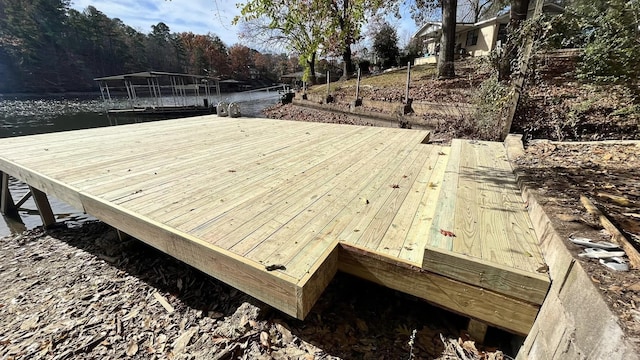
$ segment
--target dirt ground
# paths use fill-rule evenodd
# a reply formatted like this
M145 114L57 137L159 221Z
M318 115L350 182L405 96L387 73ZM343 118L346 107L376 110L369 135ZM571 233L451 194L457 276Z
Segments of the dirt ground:
M486 350L492 350L491 357L478 351L468 339L461 330L467 325L465 319L431 306L418 299L342 274L335 278L305 321L293 319L234 289L134 239L119 241L114 230L102 223L92 222L76 228L51 230L34 229L17 236L0 238L0 359L113 359L117 358L152 359L457 359L456 351L466 351L469 359L502 359L502 352L495 352L495 347L510 348L510 337L499 331L489 332Z
M587 211L579 199L582 194L598 206L617 226L636 248L640 247L640 165L640 141L625 143L590 143L584 144L566 143L553 143L546 141L532 142L526 149L525 155L517 159L516 163L519 173L525 176L527 185L535 191L536 197L550 217L561 238L565 239L567 246L591 276L592 281L601 291L608 305L619 318L619 322L629 338L640 339L640 270L632 270L628 272L618 272L607 268L595 260L576 256L583 250L581 246L575 245L568 240L571 236L607 241L611 241L611 235L603 229L598 219L594 219Z

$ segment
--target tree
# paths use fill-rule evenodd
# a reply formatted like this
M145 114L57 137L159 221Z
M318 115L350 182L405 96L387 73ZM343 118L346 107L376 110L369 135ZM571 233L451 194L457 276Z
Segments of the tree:
M351 47L360 36L362 28L368 15L374 14L380 9L384 2L381 0L335 0L329 1L315 0L325 4L324 11L318 16L327 16L331 21L331 26L325 30L325 48L330 52L340 54L343 61L343 78L348 78L353 71L352 56Z
M230 75L229 64L229 57L227 47L218 36L210 34L204 35L197 35L190 32L185 32L177 35L186 55L186 70L188 73L202 75Z
M400 54L398 46L398 37L395 29L385 21L374 38L374 42L373 46L384 68L386 68L397 65L397 59Z
M499 80L506 80L510 79L514 63L516 60L518 52L518 48L524 45L517 41L518 38L517 34L520 30L524 21L526 19L529 6L529 0L511 0L510 19L507 28L508 37L499 61L499 65L498 74Z
M454 61L455 53L455 41L456 19L457 0L441 0L442 6L442 26L441 49L437 67L439 79L450 79L455 77Z
M438 79L449 79L455 77L455 69L454 65L455 47L456 16L457 10L457 0L413 0L412 4L410 8L413 20L414 19L418 25L425 21L425 17L433 12L438 6L441 8L442 20L442 33L440 42L441 46L437 67L438 75Z
M235 78L239 79L246 80L250 78L250 69L253 65L253 58L251 50L247 47L239 44L235 44L229 48L229 53L231 73Z
M504 9L509 4L509 0L462 0L458 2L459 20L463 22L470 22L475 23L479 21L496 15L499 11Z
M640 100L640 90L637 85L640 77L640 68L637 63L640 58L640 1L610 0L605 3L599 2L579 0L569 10L569 17L576 23L582 38L582 42L575 45L584 46L584 52L578 67L578 78L602 84L613 83L622 84L630 88L636 95L636 100Z
M235 18L234 23L242 22L241 38L250 40L253 44L257 44L269 47L274 46L283 47L299 55L300 60L305 67L305 80L315 84L315 66L316 58L320 44L324 41L324 35L325 29L329 24L325 17L319 16L322 2L318 0L303 1L293 0L281 0L277 1L265 0L251 0L246 3L239 5L241 9L241 16Z

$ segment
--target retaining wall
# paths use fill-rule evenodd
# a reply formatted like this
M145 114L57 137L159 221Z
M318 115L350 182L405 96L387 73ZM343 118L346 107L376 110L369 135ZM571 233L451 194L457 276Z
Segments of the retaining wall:
M545 260L548 265L552 284L535 322L516 358L520 360L557 359L639 359L640 357L635 351L635 346L625 335L617 320L618 318L608 307L601 294L579 262L575 260L554 228L548 216L536 199L532 190L526 187L526 180L515 169L516 175L523 192L523 196L529 207L529 211ZM521 138L510 135L505 142L510 160L515 158L518 152L522 152Z

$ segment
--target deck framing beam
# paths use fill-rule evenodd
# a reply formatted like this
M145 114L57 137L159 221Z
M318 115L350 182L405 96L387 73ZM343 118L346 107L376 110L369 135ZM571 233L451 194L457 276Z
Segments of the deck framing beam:
M46 194L34 187L29 186L30 191L33 197L44 227L47 228L55 224L56 220L52 210Z
M4 172L0 172L1 176L0 205L0 212L4 215L9 217L13 219L20 219L18 212L17 207L14 202L11 194L9 188L8 182L9 178L9 174Z
M383 255L345 244L341 244L339 256L339 270L390 288L415 296L435 305L461 315L475 319L492 326L525 336L531 328L539 310L539 305L523 301L426 271L418 266L397 260L393 260Z

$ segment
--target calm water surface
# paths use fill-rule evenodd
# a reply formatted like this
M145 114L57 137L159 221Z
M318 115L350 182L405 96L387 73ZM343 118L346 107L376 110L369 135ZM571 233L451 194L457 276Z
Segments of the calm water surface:
M67 99L58 98L51 99L5 96L0 95L0 138L100 127L113 126L142 122L164 120L160 118L142 117L107 116L104 111L107 107L99 97L92 96L82 99L75 98ZM221 101L239 103L242 116L262 117L262 109L278 102L279 96L277 92L268 92L223 94L219 97L209 97L209 104L215 104ZM33 200L29 199L19 210L22 223L3 217L0 221L0 236L6 236L42 225ZM77 226L85 221L95 219L80 211L50 196L49 199L57 220L66 222L68 226ZM28 191L28 185L11 178L9 185L14 201L21 199ZM113 101L108 107L126 107L128 103L125 99ZM140 99L136 105L152 105L156 102L151 99ZM164 105L172 105L177 99L167 98L162 100ZM203 102L202 98L192 98L187 105Z

